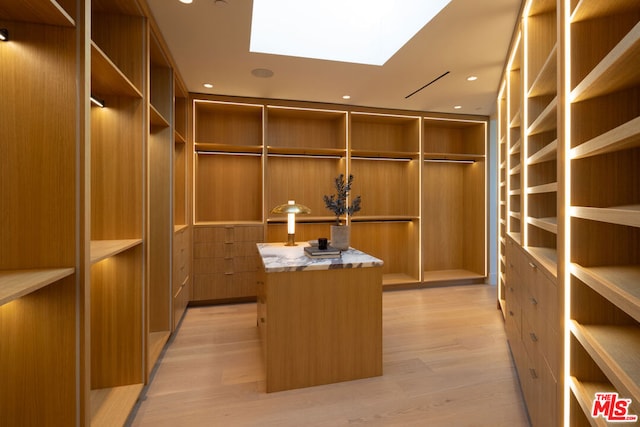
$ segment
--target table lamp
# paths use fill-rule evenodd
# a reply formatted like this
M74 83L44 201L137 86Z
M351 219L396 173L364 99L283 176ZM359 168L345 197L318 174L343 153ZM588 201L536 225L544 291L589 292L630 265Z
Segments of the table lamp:
M288 237L287 242L284 246L296 246L295 239L295 214L308 214L311 212L309 208L305 206L300 204L296 204L294 200L289 200L287 204L282 204L277 206L271 210L271 213L282 214L287 213L287 225Z

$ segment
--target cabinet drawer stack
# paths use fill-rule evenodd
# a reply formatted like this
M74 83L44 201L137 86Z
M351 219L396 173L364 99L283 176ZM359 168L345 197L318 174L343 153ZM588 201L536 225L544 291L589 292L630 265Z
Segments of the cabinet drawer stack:
M195 227L194 244L194 285L192 301L221 301L255 297L258 266L258 257L256 243L263 241L264 230L262 225L216 225L212 226L199 226Z
M172 291L173 295L173 312L174 330L179 322L190 299L189 281L190 277L190 261L191 257L190 236L191 230L186 227L182 227L175 232L174 237L174 245L173 250L174 254L173 261L173 287Z
M530 415L533 425L553 425L558 416L557 399L557 379L560 372L560 337L558 332L557 287L555 278L535 259L510 238L508 238L506 248L507 267L506 276L506 328L509 341Z

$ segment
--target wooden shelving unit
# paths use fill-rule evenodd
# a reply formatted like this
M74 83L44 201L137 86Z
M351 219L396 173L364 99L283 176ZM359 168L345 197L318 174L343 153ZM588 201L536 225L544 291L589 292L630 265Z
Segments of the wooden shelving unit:
M352 231L352 245L385 261L383 268L383 287L393 287L413 284L421 282L420 263L417 250L420 237L420 180L420 117L351 112L349 126L349 171L355 178L352 190L353 197L359 195L363 198L362 210L351 219Z
M173 242L172 285L171 289L172 301L172 330L175 331L186 310L187 305L191 297L191 293L193 277L192 273L193 233L191 226L191 190L192 158L190 154L193 150L188 125L191 112L188 93L181 82L174 73L173 89L174 93L174 130L173 177L173 223L174 229Z
M270 213L272 208L291 199L310 207L311 214L297 216L296 241L304 241L330 235L330 227L336 220L324 205L323 196L334 193L334 179L341 174L355 175L351 197L360 195L363 199L362 210L350 218L352 246L385 260L383 271L385 287L405 287L439 283L477 283L486 279L485 159L487 130L486 118L471 116L450 116L424 117L424 113L366 109L311 103L199 95L193 97L193 108L196 161L195 182L196 227L207 228L243 226L250 227L264 226L264 241L275 242L286 241L286 217ZM213 300L212 279L204 276L232 270L227 266L215 272L204 272L204 261L193 266L198 283L208 289L193 290L199 301ZM468 248L461 259L452 255L443 261L442 251L433 249L424 256L426 236L433 242L451 241L446 250L449 254ZM460 221L443 231L437 224L449 224L449 217L443 223L437 208L445 205ZM245 286L239 284L237 298L249 297ZM441 185L455 195L455 200L442 196ZM438 266L422 267L434 259L442 260ZM232 292L224 291L219 300L233 298ZM424 220L426 209L432 209L432 218ZM422 144L425 133L430 134L430 143ZM460 241L458 227L467 237Z
M638 96L640 89L640 78L629 67L640 59L640 8L637 3L621 1L604 8L598 2L583 0L575 4L570 12L570 41L572 48L572 72L568 83L570 92L568 110L571 115L571 142L568 148L572 177L570 217L572 244L570 273L572 300L570 334L572 346L570 373L573 378L572 397L578 401L588 399L583 385L595 382L604 383L608 389L633 400L629 413L639 414L640 386L640 363L632 355L640 352L640 310L637 286L640 275L638 244L640 237L640 196L635 185L639 181L640 151L638 142L640 138ZM570 419L588 418L590 414L584 407L571 407ZM593 49L575 51L575 46L593 42ZM583 127L578 124L589 121L591 126Z
M195 223L215 222L226 223L237 221L262 221L263 189L263 162L262 158L263 142L263 106L237 103L233 104L196 99L193 103L195 121L194 138L196 152L195 175ZM224 198L225 203L217 203Z
M174 77L170 61L163 51L158 38L154 32L149 29L149 132L147 146L147 206L147 262L146 266L147 276L146 309L146 382L172 330L172 265L173 253L171 244L174 240L173 201L173 162L175 132L172 127L174 112Z
M298 216L297 221L324 223L332 222L331 212L324 207L323 195L333 192L333 181L338 175L346 173L347 112L326 109L294 108L279 106L267 106L266 115L266 168L264 216L267 220L267 229L286 221L286 216L269 213L271 209L292 199L310 208L311 216ZM277 237L275 241L286 240L286 231ZM328 231L312 238L329 234Z
M91 251L90 288L88 292L90 340L89 378L91 391L87 398L91 405L91 414L99 413L108 420L126 418L136 401L137 395L123 401L116 391L119 387L136 385L141 389L145 380L144 357L145 328L143 298L145 291L145 261L142 243L146 241L145 216L147 202L144 197L146 183L145 164L148 135L150 127L146 98L148 91L144 84L148 70L143 47L147 36L147 27L143 15L102 2L93 1L91 15L91 47L92 67L91 71L92 95L102 100L105 107L92 106L90 116L91 148L91 176L88 184L91 194L90 220ZM96 396L100 396L101 407L96 408ZM114 31L122 37L113 37Z
M427 283L449 281L482 281L486 275L486 198L485 187L486 167L485 156L487 140L487 131L486 122L471 120L454 120L424 117L423 124L422 208L423 274L423 281Z
M181 91L182 101L174 100L173 84L180 81L144 0L34 0L0 5L1 26L10 31L10 41L0 44L1 79L12 84L0 87L4 117L14 117L2 127L10 139L1 143L0 154L9 166L0 170L0 194L3 204L3 244L0 248L0 372L0 425L124 425L171 330L171 248L174 229L172 200L174 137L187 144L186 93ZM188 194L187 165L182 170L182 201L186 210ZM191 232L186 212L179 216L180 230ZM178 122L174 117L174 105L181 105L185 114ZM91 97L103 102L102 109L89 101ZM181 150L186 164L188 150Z
M75 23L83 17L73 1L5 2L0 7L0 27L8 29L10 41L0 43L0 97L3 101L1 107L3 140L0 144L0 155L3 165L0 169L0 195L3 219L0 228L0 343L0 425L75 425L79 377L75 361L80 349L77 328L79 322L77 298L79 271L76 259L78 213L76 209L78 176L77 159L81 144L75 125L78 103L76 80L83 78L79 66L82 60L77 49L77 38L82 30ZM22 54L26 45L30 55ZM44 69L48 78L42 78Z
M512 217L509 226L521 226L514 242L507 239L504 261L506 305L506 328L533 425L546 425L540 407L548 404L547 396L554 392L558 424L567 418L570 425L605 425L604 419L590 416L595 392L617 392L621 398L633 399L630 414L639 414L640 366L637 360L640 325L639 281L640 195L637 184L640 180L640 79L634 65L640 60L640 4L632 1L607 2L580 0L566 3L549 0L530 0L524 4L521 31L525 49L514 42L512 57L522 55L523 85L520 93L525 94L520 119L526 127L519 147L508 150L509 155L519 151L519 160L511 156L500 164L502 176L510 172L521 173L519 188L516 179L508 182L499 202ZM545 333L553 339L545 348L543 339L535 346L546 361L556 388L540 395L527 389L537 383L526 378L526 365L530 365L539 371L525 338L533 324L527 324L527 304L522 289L537 300L536 310L547 319ZM501 129L518 121L508 105L514 66L509 65L505 71L503 89L498 99ZM542 272L548 285L527 288L527 280ZM512 204L515 195L522 198L519 207ZM569 399L564 403L562 387L568 390ZM568 355L567 364L556 363ZM559 320L551 321L555 312ZM531 294L538 289L540 297ZM528 264L537 268L529 271Z

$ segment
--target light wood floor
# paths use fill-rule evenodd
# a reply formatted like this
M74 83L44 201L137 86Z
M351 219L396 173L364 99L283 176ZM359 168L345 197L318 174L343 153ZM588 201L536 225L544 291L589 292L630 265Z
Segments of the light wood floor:
M474 285L389 292L383 293L383 376L323 386L266 394L256 323L256 305L248 304L189 308L178 332L162 356L152 381L128 422L133 426L327 426L354 425L391 426L529 426L507 345L502 317L496 307L495 288L487 285Z

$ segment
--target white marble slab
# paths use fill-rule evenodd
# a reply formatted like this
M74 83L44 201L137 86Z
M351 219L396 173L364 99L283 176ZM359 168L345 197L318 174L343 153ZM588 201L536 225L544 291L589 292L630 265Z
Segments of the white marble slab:
M309 245L305 242L301 242L296 246L285 246L284 243L258 243L257 246L259 252L266 272L276 272L318 270L373 267L382 266L384 261L353 248L342 252L339 258L328 258L312 259L304 254L304 247Z

